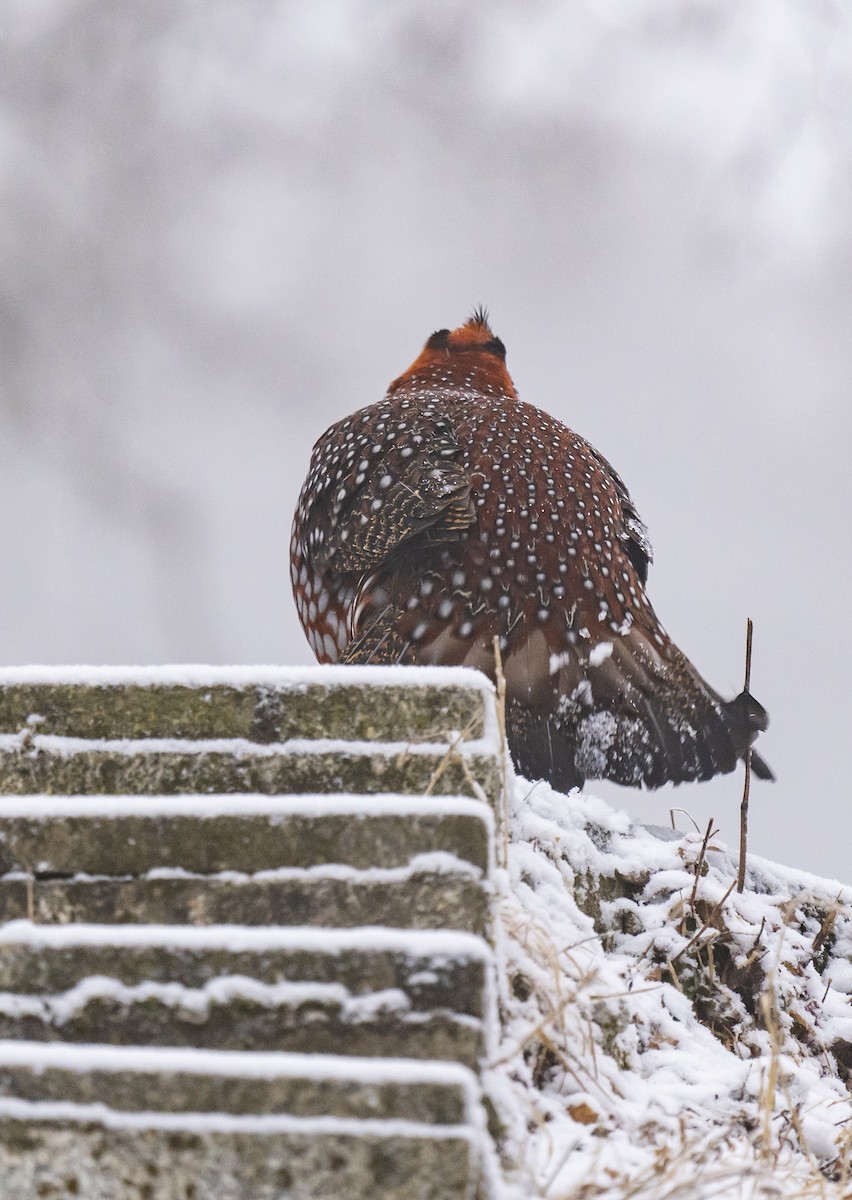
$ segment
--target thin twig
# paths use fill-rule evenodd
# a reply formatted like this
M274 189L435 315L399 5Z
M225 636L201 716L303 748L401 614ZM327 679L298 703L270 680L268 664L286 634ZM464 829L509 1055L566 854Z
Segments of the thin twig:
M745 885L748 823L748 811L751 771L751 748L749 744L744 756L745 774L743 796L741 804L740 837L740 847L737 886L738 893L742 893ZM752 653L753 625L752 618L747 618L746 656L744 692L748 695L750 688L751 663Z
M838 908L833 908L827 914L821 925L820 929L814 939L811 949L811 959L815 958L819 953L832 931L838 915Z
M503 670L499 636L495 635L493 639L495 662L495 673L497 692L497 714L500 743L502 791L502 820L503 866L508 870L509 858L509 815L507 757L506 704L506 682Z
M629 997L642 994L646 992L658 991L662 987L662 983L658 984L653 984L647 987L630 990L622 990L601 994L589 994L589 999L593 1001L598 1001L616 998Z
M675 963L695 945L700 939L703 934L711 925L716 916L718 915L734 888L734 883L732 882L728 889L711 911L701 927L698 931L690 940L669 962L670 966Z
M852 1146L852 1128L844 1141L843 1146L840 1152L841 1169L840 1178L840 1189L842 1194L846 1194L846 1187L849 1175Z
M766 916L764 915L761 920L760 926L753 942L746 961L746 967L750 967L755 958L762 956L765 953L766 949L761 942L762 935L766 924Z
M675 986L679 992L683 993L683 987L676 972L675 968L671 959L668 959L666 965Z
M698 886L702 868L709 840L712 834L712 830L714 818L711 817L708 823L706 831L703 840L699 856L695 866L695 877L689 904L691 910L694 914Z
M455 761L457 755L461 762L465 763L464 757L459 748L466 741L466 736L473 728L476 723L475 717L462 731L450 736L447 751L432 772L425 789L425 795L431 795L434 788L451 763ZM408 756L406 751L404 758Z

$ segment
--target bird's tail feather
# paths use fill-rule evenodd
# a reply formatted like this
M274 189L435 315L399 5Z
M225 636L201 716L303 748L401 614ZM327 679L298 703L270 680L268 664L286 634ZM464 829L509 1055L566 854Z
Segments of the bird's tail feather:
M632 635L618 640L599 666L588 665L578 685L578 663L573 659L554 681L555 699L538 711L510 701L508 722L510 748L522 774L550 779L558 787L582 786L585 779L607 778L624 785L656 788L665 784L707 779L732 771L768 723L767 711L747 692L727 702L714 692L673 644L664 658L634 630ZM758 779L774 778L763 759L752 750L752 771Z
M743 757L754 742L759 734L768 728L769 718L765 709L749 692L745 690L724 706L738 752L738 757ZM758 778L772 781L775 777L771 769L762 757L751 749L750 763L753 774Z

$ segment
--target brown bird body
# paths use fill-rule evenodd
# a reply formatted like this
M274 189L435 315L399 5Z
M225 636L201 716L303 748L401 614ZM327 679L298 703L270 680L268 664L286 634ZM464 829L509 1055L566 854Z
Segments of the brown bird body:
M651 787L730 772L768 722L764 709L746 692L727 703L714 692L664 632L644 591L652 551L648 534L621 479L599 452L555 418L520 400L505 366L505 349L480 311L460 329L435 333L411 367L390 385L386 398L333 425L316 444L295 517L291 547L291 574L299 616L313 651L321 662L467 665L495 676L494 638L498 637L506 682L509 747L519 771L567 790L592 777ZM752 755L756 775L772 778L761 758Z

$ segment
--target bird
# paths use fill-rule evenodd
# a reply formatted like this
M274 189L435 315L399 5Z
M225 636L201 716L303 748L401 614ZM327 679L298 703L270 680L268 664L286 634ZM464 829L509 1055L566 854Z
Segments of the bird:
M313 653L321 663L441 664L478 668L493 680L503 671L507 744L518 773L567 793L595 778L651 789L731 772L748 755L754 776L771 780L773 773L751 744L768 725L767 712L746 689L727 702L707 683L664 630L645 592L653 551L648 532L620 475L594 446L547 412L520 399L506 367L506 346L492 331L487 310L479 307L462 326L433 333L412 365L391 383L383 400L362 408L331 426L316 443L294 517L290 549L292 586L298 615Z

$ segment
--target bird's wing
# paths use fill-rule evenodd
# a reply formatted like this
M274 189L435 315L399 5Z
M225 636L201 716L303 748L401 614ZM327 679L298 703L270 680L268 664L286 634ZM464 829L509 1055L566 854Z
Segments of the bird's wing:
M623 522L619 535L626 552L643 584L647 582L649 564L653 562L654 552L648 529L642 520L625 484L621 477L604 456L589 444L589 449L605 473L609 476L618 496L621 505Z
M345 478L311 497L311 556L315 566L343 573L373 570L388 558L396 548L419 534L431 543L449 540L473 521L470 478L456 460L460 451L452 424L443 418L425 422L417 452L411 454L410 441L400 451L386 443L375 457L367 446Z

